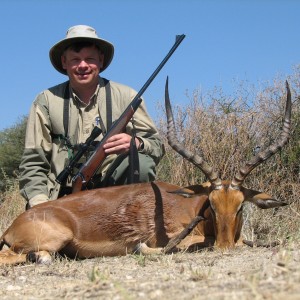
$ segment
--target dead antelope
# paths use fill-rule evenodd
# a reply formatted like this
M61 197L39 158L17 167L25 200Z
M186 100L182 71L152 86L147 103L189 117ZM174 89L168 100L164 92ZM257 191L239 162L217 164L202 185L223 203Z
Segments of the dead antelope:
M35 261L41 263L47 263L51 261L51 253L57 252L72 258L89 258L103 256L116 256L134 252L142 242L141 250L149 253L156 252L156 248L163 248L168 245L197 218L202 221L192 229L192 234L180 241L177 250L195 244L202 247L214 245L221 248L234 247L240 238L242 223L242 210L244 201L249 201L263 209L283 206L287 203L280 202L265 193L249 189L242 186L245 179L253 169L273 155L287 143L289 137L291 114L291 97L289 88L287 83L287 95L286 108L282 132L277 142L270 146L247 163L239 170L231 181L221 181L216 172L200 157L191 153L178 143L175 137L175 128L169 98L167 83L165 96L168 126L168 142L178 153L202 170L210 182L183 188L164 182L154 182L112 187L79 192L59 199L38 205L21 214L4 233L1 238L0 264L12 264L30 261ZM5 244L9 249L2 249Z

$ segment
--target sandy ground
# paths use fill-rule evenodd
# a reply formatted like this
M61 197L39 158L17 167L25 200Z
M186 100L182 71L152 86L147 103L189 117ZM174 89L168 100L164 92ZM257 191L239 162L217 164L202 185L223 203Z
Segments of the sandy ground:
M0 299L158 299L285 299L300 299L300 252L297 245L291 243L285 247L279 246L272 248L252 248L245 246L233 250L222 252L218 250L193 253L181 253L151 256L129 255L122 257L107 257L77 261L63 259L54 261L52 265L47 266L43 265L30 264L15 266L0 266Z

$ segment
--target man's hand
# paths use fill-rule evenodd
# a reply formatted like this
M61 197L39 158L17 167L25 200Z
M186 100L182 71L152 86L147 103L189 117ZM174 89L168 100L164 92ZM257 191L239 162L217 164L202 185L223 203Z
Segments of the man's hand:
M104 150L106 154L119 154L124 153L129 151L130 147L131 136L125 133L120 133L122 134L117 134L109 138L105 144L103 146ZM139 149L140 144L140 140L136 138L135 139L137 148Z

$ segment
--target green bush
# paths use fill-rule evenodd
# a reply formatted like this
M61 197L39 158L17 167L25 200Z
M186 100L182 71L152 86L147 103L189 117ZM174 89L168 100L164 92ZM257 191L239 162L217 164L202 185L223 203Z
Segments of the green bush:
M24 148L27 117L22 117L18 122L11 127L4 130L0 132L0 164L1 168L0 177L0 186L3 190L10 179L18 176L18 169L21 159Z

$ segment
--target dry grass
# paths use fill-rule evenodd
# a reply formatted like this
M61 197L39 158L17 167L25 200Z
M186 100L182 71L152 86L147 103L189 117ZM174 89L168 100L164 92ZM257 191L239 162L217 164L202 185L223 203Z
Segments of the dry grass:
M0 205L0 232L3 232L12 222L19 214L25 210L25 202L23 198L21 196L19 192L18 185L18 180L13 180L6 191L2 193L0 193L0 200L1 198Z

